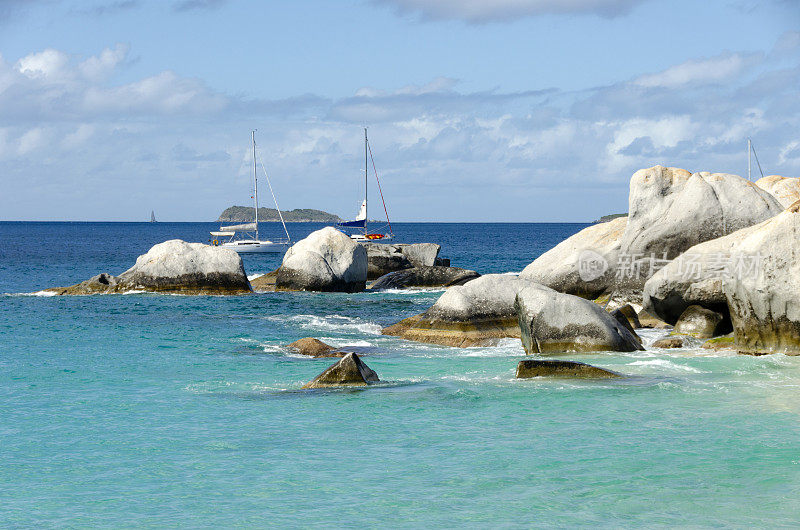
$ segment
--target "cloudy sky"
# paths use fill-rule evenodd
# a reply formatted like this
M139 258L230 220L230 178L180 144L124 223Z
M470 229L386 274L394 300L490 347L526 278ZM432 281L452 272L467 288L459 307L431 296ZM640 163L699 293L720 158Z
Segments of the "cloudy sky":
M357 210L362 192L363 127L368 125L375 161L394 221L587 221L606 213L627 211L627 181L636 169L658 164L747 175L746 137L753 138L764 173L800 177L800 0L705 0L296 0L292 2L245 0L0 0L0 220L146 220L152 208L162 221L214 220L225 206L249 202L250 131L255 128L260 151L283 209L318 208L349 217ZM262 204L270 206L265 186Z

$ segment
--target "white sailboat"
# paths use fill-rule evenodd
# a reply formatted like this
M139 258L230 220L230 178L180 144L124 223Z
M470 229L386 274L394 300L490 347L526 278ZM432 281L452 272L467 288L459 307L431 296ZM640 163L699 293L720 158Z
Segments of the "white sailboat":
M365 180L364 198L357 215L355 219L350 221L344 221L336 224L337 227L355 229L354 233L348 234L351 239L358 242L376 241L392 239L394 236L380 185L380 183L373 159L373 168L386 215L386 224L382 226L377 230L370 232L368 226L368 176L369 178L368 164L371 154L367 133L367 127L364 128L365 148L365 166L364 170Z
M234 250L238 253L273 253L284 252L291 242L291 240L266 171L264 171L274 202L287 237L283 240L263 240L259 238L257 166L255 136L252 130L254 191L253 195L254 203L254 222L220 227L219 231L211 231L213 245ZM240 238L236 236L241 233L246 237Z
M154 212L154 210L151 210L150 223L155 223L157 222L156 219Z

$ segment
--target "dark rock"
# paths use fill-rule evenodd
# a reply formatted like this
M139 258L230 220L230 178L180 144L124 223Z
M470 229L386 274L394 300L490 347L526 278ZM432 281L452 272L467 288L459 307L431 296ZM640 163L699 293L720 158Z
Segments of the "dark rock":
M347 386L365 386L371 383L379 382L379 378L377 374L365 364L360 359L356 353L349 353L336 363L301 388L308 389Z
M649 313L643 309L637 313L637 317L640 323L639 327L643 328L660 329L666 329L671 327L670 325L663 321L653 316Z
M641 343L641 339L636 333L631 323L626 315L618 308L610 313L611 317L612 316L622 325Z
M367 280L374 280L388 273L418 267L428 267L436 265L437 257L441 246L431 243L403 244L394 244L370 242L360 243L367 250Z
M635 309L629 304L625 304L617 309L619 311L626 317L633 328L638 328L642 327L637 313Z
M653 347L658 348L670 349L671 348L682 348L684 345L684 339L681 337L666 337L655 341L652 345Z
M556 360L525 359L519 362L516 373L516 378L527 378L547 376L573 378L615 378L622 377L621 374L579 362Z
M448 287L456 285L461 285L480 276L477 272L454 267L432 266L430 267L415 267L405 270L392 272L378 278L369 288L374 289L381 289L423 287Z
M298 340L290 344L286 345L286 347L302 355L306 355L317 358L320 357L344 357L348 352L339 351L335 348L315 338L307 337Z
M278 272L277 268L276 270L269 272L250 281L253 290L257 292L274 292L276 289L276 283Z

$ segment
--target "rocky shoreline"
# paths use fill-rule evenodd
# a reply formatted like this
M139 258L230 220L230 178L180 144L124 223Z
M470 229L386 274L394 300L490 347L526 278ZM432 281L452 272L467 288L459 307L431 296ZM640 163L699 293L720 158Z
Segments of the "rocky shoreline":
M443 288L447 289L429 309L383 329L383 334L410 340L455 347L492 346L502 339L519 338L527 355L557 355L570 352L631 351L644 349L635 330L640 327L670 328L672 334L655 347L680 347L687 340L708 339L707 348L732 348L742 353L800 355L800 186L797 180L770 175L753 184L737 175L703 172L694 173L678 168L656 166L635 172L630 181L629 214L584 229L535 259L519 274L481 274L454 266L439 257L440 246L433 243L405 244L357 243L333 227L322 228L289 248L278 270L248 282L241 258L233 251L175 240L156 245L119 277L103 273L73 286L47 290L58 295L110 294L134 290L188 294L243 294L280 291L353 292L400 288ZM368 385L378 379L355 355L308 338L289 346L312 357L343 357L314 388L349 384ZM525 377L542 373L611 376L595 367L533 364L519 367Z

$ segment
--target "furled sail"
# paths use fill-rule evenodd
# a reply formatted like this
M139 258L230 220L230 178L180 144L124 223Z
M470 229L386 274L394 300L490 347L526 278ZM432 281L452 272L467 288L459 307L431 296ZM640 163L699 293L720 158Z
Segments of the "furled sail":
M224 226L220 227L220 231L227 232L233 231L236 232L248 232L257 230L257 226L256 223L247 223L241 224L228 226Z

